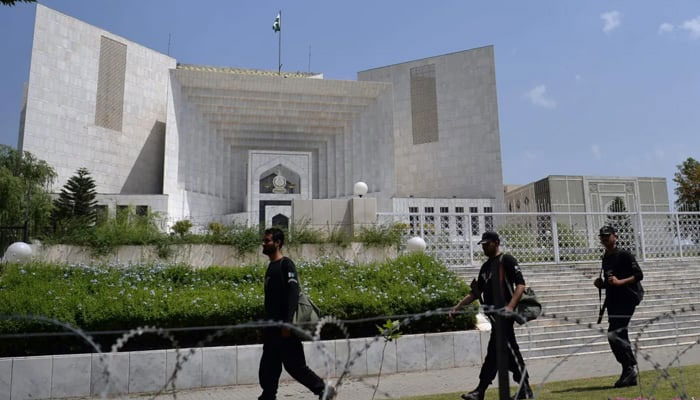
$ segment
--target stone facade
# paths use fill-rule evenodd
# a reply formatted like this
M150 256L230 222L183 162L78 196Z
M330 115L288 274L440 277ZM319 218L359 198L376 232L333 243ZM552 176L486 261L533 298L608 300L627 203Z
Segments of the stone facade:
M503 192L493 47L489 46L360 72L357 81L326 80L321 74L289 73L177 64L177 60L38 4L29 83L23 109L19 147L52 164L58 173L57 190L82 166L90 170L109 209L129 204L167 213L171 221L188 218L203 225L212 220L271 224L267 208L276 215L289 217L292 200L351 198L354 182L365 181L370 189L366 196L376 198L378 211L397 211L395 200L418 198L441 202L466 198L481 211L501 209ZM293 184L266 193L263 186L283 177ZM155 196L152 200L133 196Z

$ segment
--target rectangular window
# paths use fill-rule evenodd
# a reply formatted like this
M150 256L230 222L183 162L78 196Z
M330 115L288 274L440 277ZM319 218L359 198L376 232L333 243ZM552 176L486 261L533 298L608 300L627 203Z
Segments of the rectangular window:
M103 36L101 37L95 114L95 125L117 131L122 131L123 111L127 46L124 44Z
M148 206L144 206L140 205L142 206L136 206L135 209L135 214L138 216L146 216L148 213Z
M435 64L427 65L416 67L410 69L410 87L413 145L438 142L438 115L436 85Z
M105 222L108 218L108 206L106 205L96 205L96 222L98 223Z
M471 233L474 237L479 235L479 218L476 214L471 217L471 223L470 221L471 227ZM470 207L470 213L477 213L479 208L475 207Z
M447 213L449 212L449 208L447 207L440 207L440 213Z
M493 222L493 216L488 215L484 217L484 223L486 232L487 231L493 231L494 227ZM484 207L484 213L492 213L492 207Z
M434 207L426 207L425 206L424 211L426 214L430 214L434 213Z
M412 214L412 215L409 215L410 233L411 237L412 236L419 234L418 228L420 221L419 223L419 218L421 218L417 215L413 215L414 214L418 214L420 208L416 207L409 207L409 213Z
M464 213L464 207L455 207L455 212L458 213Z

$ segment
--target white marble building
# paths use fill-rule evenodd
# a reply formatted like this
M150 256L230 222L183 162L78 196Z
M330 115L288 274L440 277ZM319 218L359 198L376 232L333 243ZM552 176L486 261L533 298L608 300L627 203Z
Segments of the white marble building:
M180 64L175 59L38 4L29 79L22 115L19 147L50 163L58 173L57 191L81 166L87 168L96 180L101 202L112 210L128 204L168 214L173 220L189 218L201 223L216 220L246 219L249 223L266 223L290 217L292 200L351 198L354 182L363 181L370 187L367 196L376 198L379 211L407 212L412 207L437 206L483 211L502 211L503 195L494 58L491 46L361 71L357 81L327 80L320 74L292 73Z

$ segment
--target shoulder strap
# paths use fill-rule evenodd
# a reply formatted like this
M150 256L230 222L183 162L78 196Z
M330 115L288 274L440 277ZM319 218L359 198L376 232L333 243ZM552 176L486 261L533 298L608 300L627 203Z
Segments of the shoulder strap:
M506 284L506 286L509 292L511 297L513 296L513 291L512 286L503 267L502 258L503 258L503 254L502 252L499 256L498 265L498 271L503 273L503 277Z

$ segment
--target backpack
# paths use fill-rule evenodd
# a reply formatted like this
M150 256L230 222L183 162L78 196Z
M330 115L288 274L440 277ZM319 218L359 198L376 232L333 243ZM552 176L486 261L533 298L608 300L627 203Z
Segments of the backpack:
M292 323L297 324L309 324L316 323L319 319L320 313L319 309L303 291L300 286L297 309L294 314L292 319Z
M528 321L536 319L542 312L542 306L532 288L528 286L526 287L524 292L514 311L516 313L521 317L515 320L521 325ZM506 282L506 285L512 298L513 295L512 285L508 280L507 276L504 271L503 275ZM502 268L502 253L499 259L499 268Z

